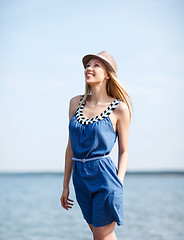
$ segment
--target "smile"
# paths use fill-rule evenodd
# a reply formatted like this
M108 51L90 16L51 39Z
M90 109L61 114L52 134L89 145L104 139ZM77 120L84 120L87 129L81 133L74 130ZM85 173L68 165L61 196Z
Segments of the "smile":
M90 72L91 73L87 73L86 77L87 75L88 78L92 76L94 76L96 75Z

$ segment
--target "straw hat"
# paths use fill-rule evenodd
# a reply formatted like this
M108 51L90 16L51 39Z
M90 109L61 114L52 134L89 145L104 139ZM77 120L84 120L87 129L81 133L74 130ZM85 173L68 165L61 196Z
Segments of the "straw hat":
M92 58L96 58L102 61L106 66L106 67L116 73L117 71L117 65L115 60L107 51L103 51L99 53L95 55L96 54L91 54L85 55L82 59L82 61L85 68L86 66L86 65Z

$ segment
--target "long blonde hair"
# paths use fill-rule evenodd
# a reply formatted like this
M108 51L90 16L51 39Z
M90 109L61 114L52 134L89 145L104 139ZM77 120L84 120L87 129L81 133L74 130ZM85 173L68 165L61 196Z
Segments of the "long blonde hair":
M133 111L133 105L129 95L122 85L120 84L118 79L116 73L108 69L107 68L107 72L110 77L111 78L107 80L106 90L108 95L114 98L119 99L124 101L122 102L125 102L129 110L130 118L131 121L131 108ZM86 101L91 94L91 86L87 83L86 82L85 89L85 93L83 99L76 110L77 111L80 106Z

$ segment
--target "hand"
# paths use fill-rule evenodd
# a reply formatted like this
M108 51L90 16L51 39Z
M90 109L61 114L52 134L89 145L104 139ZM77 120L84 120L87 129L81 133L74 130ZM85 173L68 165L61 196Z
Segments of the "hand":
M118 176L118 177L122 184L123 186L123 181L124 179L120 176Z
M64 189L62 195L60 199L62 207L67 210L70 208L72 208L73 204L73 200L72 200L68 198L69 194L69 190L68 189Z

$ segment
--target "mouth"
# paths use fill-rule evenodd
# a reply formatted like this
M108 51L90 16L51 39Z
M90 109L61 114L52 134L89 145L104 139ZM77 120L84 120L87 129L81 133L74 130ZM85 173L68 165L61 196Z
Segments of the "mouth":
M88 72L86 76L88 77L86 78L94 77L96 75L94 73L90 72Z

